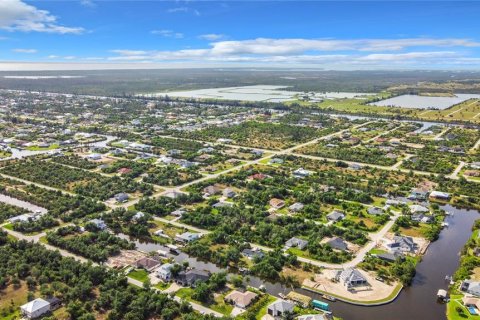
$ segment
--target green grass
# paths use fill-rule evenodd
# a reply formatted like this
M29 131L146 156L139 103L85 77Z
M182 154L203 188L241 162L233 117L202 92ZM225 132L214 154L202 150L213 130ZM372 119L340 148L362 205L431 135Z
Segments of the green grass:
M8 224L3 225L3 228L13 231L13 225L12 223L8 223Z
M11 156L12 154L13 153L2 151L0 151L0 158L6 158Z
M377 249L375 248L370 251L368 252L371 254L380 254L388 252L385 250Z
M480 319L480 315L471 315L468 310L463 304L461 300L463 296L461 295L450 295L450 300L447 304L447 319L450 320L467 320ZM463 310L463 313L458 313L456 309L459 307Z
M154 287L160 290L164 290L169 288L171 284L172 283L168 283L160 282L156 284L155 283Z
M148 272L142 269L132 270L128 275L128 277L132 278L139 281L144 282L148 279Z
M27 147L26 150L33 151L39 151L52 150L60 148L58 144L51 144L48 148L44 148L37 146L35 146Z
M176 292L176 296L187 301L191 301L200 304L205 307L209 308L224 315L229 315L233 309L233 306L229 304L224 302L224 295L219 295L214 299L214 303L208 304L198 301L195 300L191 297L194 291L194 289L190 288L182 288Z

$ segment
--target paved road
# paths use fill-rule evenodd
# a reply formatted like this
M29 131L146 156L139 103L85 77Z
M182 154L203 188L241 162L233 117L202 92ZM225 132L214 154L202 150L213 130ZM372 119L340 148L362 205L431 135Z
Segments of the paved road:
M454 171L449 177L449 178L454 179L458 179L458 175L461 170L462 170L466 163L462 161L460 161L459 165L457 167Z
M161 222L166 224L170 224L176 226L176 227L185 228L202 234L206 234L211 233L211 231L184 224L179 222L166 219L159 217L154 216L153 219Z
M4 173L0 173L0 176L13 180L14 180L25 183L25 184L29 185L33 185L46 189L54 191L59 191L63 194L65 194L75 196L75 194L67 191L65 190L60 189L48 186L38 183L23 179L8 175Z

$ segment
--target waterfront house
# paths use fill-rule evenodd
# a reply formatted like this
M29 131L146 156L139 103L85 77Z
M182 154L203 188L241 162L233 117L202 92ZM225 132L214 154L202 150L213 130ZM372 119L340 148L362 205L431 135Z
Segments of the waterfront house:
M264 257L264 252L258 248L248 249L249 248L245 249L241 252L243 256L247 257L246 258L251 260L260 259Z
M409 200L426 200L427 198L428 192L424 190L420 189L413 189L408 197Z
M272 317L276 320L282 319L285 315L293 313L293 312L295 305L291 302L279 299L271 304L267 307L267 314Z
M249 291L241 292L237 290L233 290L233 291L226 296L225 296L224 300L229 303L230 303L239 308L244 309L248 308L257 297L258 296L256 293Z
M143 257L134 262L134 266L137 268L141 268L147 270L145 271L150 271L154 269L161 264L160 263L158 260L157 260L147 257Z
M405 253L415 253L418 249L418 245L414 242L412 237L404 236L394 236L393 241L386 246L387 248L390 252L399 251Z
M194 241L200 238L201 235L199 233L185 232L185 233L178 235L175 238L178 242L187 243Z
M340 281L342 284L348 288L358 286L367 285L368 283L366 279L361 272L356 269L352 268L347 268L347 269L340 271L338 271L336 278L336 280Z
M166 263L162 265L156 270L156 275L157 277L165 282L166 282L170 281L172 276L171 269L173 268L173 264L170 263Z
M375 256L380 259L389 262L394 262L398 259L403 260L405 259L404 255L400 252L399 251L395 251L391 253L388 253L390 252L380 253Z
M475 296L480 297L480 282L471 280L465 280L461 283L460 287L460 291L466 292Z
M414 204L409 206L409 209L412 214L423 213L428 213L430 211L429 209L425 207L420 205Z
M429 197L432 199L440 200L444 201L448 201L450 198L451 197L449 193L437 191L432 191Z
M207 282L210 277L210 273L206 271L194 269L187 271L182 271L176 276L175 281L182 286L195 287L198 282Z

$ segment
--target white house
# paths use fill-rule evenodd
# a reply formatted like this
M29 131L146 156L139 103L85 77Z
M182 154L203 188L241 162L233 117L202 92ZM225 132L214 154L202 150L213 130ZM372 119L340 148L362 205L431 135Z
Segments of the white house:
M50 310L50 303L47 301L41 298L37 298L37 299L31 301L25 304L20 307L22 316L23 316L29 319L34 319L39 317L49 312Z
M172 277L171 270L173 266L174 265L170 263L166 263L162 265L156 270L156 274L158 278L166 282L171 280L171 275Z

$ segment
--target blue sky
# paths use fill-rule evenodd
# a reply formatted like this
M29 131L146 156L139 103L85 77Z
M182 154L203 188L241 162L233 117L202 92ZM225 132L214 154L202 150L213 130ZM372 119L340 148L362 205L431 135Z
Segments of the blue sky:
M20 68L22 62L35 62L29 66L40 65L61 68L166 67L299 67L350 70L355 69L480 69L480 2L465 2L429 1L425 2L403 1L344 2L336 1L104 1L97 0L54 1L0 0L0 68Z

